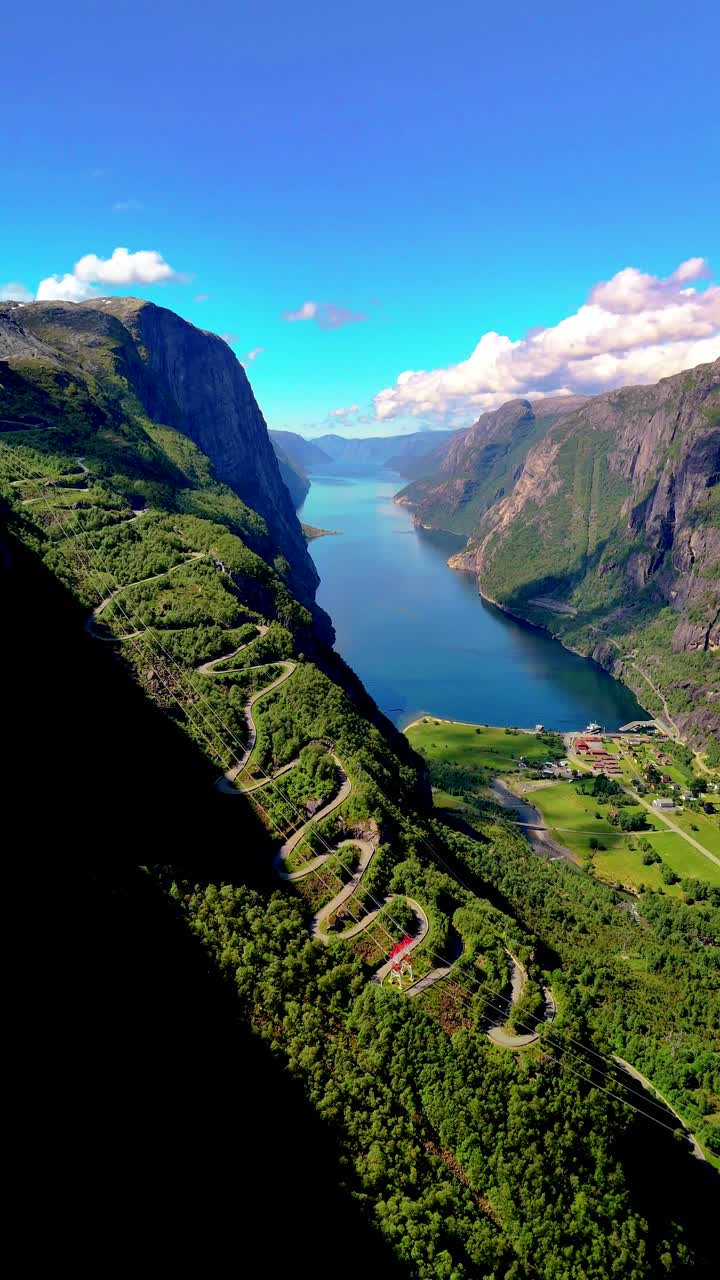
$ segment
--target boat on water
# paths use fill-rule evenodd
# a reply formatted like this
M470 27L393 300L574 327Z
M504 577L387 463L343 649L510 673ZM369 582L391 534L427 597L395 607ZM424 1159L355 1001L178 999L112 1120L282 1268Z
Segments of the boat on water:
M602 726L598 723L593 721L588 724L583 732L589 734L597 733L602 731Z

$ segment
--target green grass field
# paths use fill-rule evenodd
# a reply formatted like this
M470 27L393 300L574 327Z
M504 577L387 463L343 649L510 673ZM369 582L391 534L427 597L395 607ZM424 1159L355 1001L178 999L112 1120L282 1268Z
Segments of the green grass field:
M667 828L660 817L645 813L652 830L633 834L619 833L606 818L607 806L599 806L595 798L578 793L574 784L568 782L539 787L529 792L527 798L542 814L548 826L571 829L558 831L558 841L583 857L592 853L596 872L604 878L635 886L643 884L654 889L662 887L669 893L680 893L679 885L664 885L659 866L655 864L645 865L642 861L642 851L631 847L645 837L653 848L680 878L691 877L720 887L720 868ZM590 847L591 833L608 847L604 850L592 851ZM690 817L699 827L698 815L687 815L690 830ZM702 835L698 831L695 836L702 842ZM595 816L596 812L603 815L599 820ZM673 813L673 820L680 816Z
M704 814L687 811L673 812L670 816L674 822L711 852L720 858L720 825L717 814L713 817ZM720 875L720 868L716 869ZM698 830L693 830L693 825ZM708 862L707 858L702 861Z
M405 732L412 746L429 760L447 760L456 763L481 766L498 772L515 766L519 757L524 757L530 762L539 764L558 755L538 734L483 726L475 726L427 717L406 728Z

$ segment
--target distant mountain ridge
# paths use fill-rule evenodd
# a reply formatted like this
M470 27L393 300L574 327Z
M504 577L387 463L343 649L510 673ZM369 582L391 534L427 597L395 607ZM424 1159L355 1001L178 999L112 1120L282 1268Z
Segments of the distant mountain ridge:
M341 462L356 466L379 466L399 471L402 475L406 466L412 467L414 460L430 454L438 445L438 436L450 434L425 431L402 436L398 435L385 437L346 437L330 434L319 437L314 443L335 462Z
M294 466L302 468L331 461L330 456L326 453L313 442L296 433L283 430L269 429L268 434L277 454L282 453Z
M307 467L331 463L346 463L352 466L379 466L398 471L402 475L413 474L415 465L420 465L420 460L429 455L455 433L451 432L418 432L403 436L399 435L384 437L345 437L335 434L327 434L311 441L298 434L287 431L270 430L269 435L274 448L295 466L303 470Z

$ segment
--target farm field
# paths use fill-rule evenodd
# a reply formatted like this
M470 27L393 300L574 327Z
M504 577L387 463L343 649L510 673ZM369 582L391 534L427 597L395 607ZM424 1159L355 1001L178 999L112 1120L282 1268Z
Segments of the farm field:
M439 788L433 788L433 803L436 808L450 810L462 810L465 806L462 799L458 796L453 795Z
M669 815L675 823L695 838L711 852L720 857L720 823L717 816L712 817L705 814L688 811L679 812L675 811ZM708 859L702 859L709 867L713 866ZM714 868L720 878L720 868ZM720 883L719 879L712 883Z
M578 793L572 782L522 788L527 799L540 811L547 825L552 827L577 829L577 834L570 829L558 832L559 841L581 856L592 856L596 872L604 878L637 886L642 885L655 889L663 888L668 893L680 893L680 885L664 885L658 864L645 865L642 860L642 851L635 847L643 837L680 878L692 877L713 885L720 885L720 869L666 827L661 818L645 813L652 830L631 834L619 833L606 816L607 806L599 806L595 798ZM595 832L595 838L608 847L604 850L593 850L590 843L593 838ZM689 832L691 820L700 826L699 815L685 815ZM598 820L596 813L604 815ZM703 840L698 831L697 838Z

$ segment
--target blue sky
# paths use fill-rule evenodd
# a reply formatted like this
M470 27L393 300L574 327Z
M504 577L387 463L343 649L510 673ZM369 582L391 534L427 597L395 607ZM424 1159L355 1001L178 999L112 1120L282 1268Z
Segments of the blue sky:
M362 434L464 424L510 394L599 389L625 381L644 381L720 352L716 271L720 271L720 178L717 93L718 14L711 3L572 4L491 6L474 3L285 3L129 3L110 11L72 1L54 9L15 6L4 20L3 97L16 111L3 113L0 283L18 282L34 295L41 281L68 273L88 254L106 262L116 248L153 252L176 273L166 282L106 282L113 272L100 266L83 290L145 296L231 338L247 368L269 425L307 431L337 428ZM592 289L630 267L643 275L624 276L578 316Z

